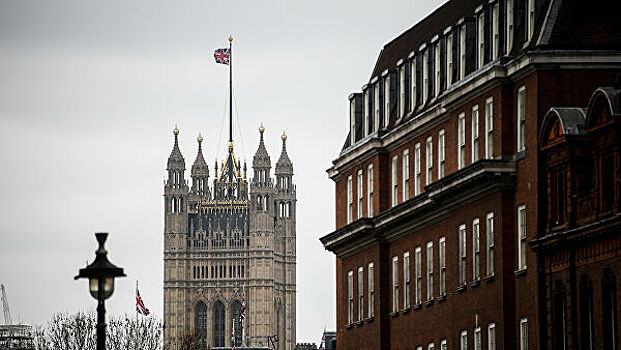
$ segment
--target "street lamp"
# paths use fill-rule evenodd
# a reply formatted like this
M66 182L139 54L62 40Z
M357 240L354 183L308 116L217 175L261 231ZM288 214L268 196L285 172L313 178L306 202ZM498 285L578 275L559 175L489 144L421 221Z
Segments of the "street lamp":
M103 248L108 235L108 233L101 232L95 234L97 240L99 244L96 254L95 260L88 266L79 270L79 274L73 279L85 278L89 278L89 290L92 297L98 300L97 315L98 313L97 328L97 350L105 350L105 311L104 300L108 298L113 294L114 288L114 277L126 277L122 269L112 264L107 257L107 251Z

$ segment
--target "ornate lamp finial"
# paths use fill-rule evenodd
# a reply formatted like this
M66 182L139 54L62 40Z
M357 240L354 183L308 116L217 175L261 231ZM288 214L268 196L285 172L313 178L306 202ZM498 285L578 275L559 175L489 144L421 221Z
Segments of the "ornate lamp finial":
M281 138L284 142L285 140L286 142L287 136L284 130L283 129L283 134L282 134Z
M261 123L259 129L258 129L261 134L262 134L264 133L265 129L262 122Z
M199 134L197 138L197 140L199 144L202 143L203 139L200 132L199 133Z
M179 130L176 123L175 126L175 127L173 131L174 135L177 136L179 134Z

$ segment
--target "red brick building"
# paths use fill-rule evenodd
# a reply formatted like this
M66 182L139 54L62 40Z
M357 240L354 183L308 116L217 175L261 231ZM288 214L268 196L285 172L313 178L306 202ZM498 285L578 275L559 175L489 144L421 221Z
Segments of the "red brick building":
M603 302L600 285L609 289L621 272L615 262L620 244L616 243L614 220L620 200L618 95L600 86L615 86L621 75L621 22L614 1L587 2L575 0L451 0L383 47L369 81L359 91L350 95L350 131L342 151L328 171L336 186L336 230L320 239L337 257L337 344L340 349L550 349L581 348L575 298L580 298L580 282L570 283L586 274L593 288L592 304L600 310L593 313L593 327L608 327L608 332L594 331L594 348L617 348L618 288ZM581 124L576 112L568 117L559 117L559 107L591 108L601 94L617 99L607 114L598 110L591 130L587 111ZM576 258L583 238L575 238L571 249L562 235L592 237L597 230L601 244L582 255L580 272L570 258ZM567 309L563 321L567 342L553 341L560 322L553 317L561 304ZM557 219L562 211L566 220L551 226L549 217ZM555 173L564 180L551 191ZM612 343L603 342L604 333L613 334ZM547 198L553 193L564 194L564 200ZM610 194L600 189L600 182L613 189ZM564 290L564 304L553 297ZM594 183L590 188L577 186L584 181ZM601 308L612 305L607 313Z

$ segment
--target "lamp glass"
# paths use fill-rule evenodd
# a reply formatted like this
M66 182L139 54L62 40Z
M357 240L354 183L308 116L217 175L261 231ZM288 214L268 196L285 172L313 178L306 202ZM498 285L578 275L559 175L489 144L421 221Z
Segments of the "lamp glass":
M112 294L114 290L114 277L105 277L104 280L103 287L102 300L109 298ZM93 298L98 299L99 285L99 278L89 278L89 289L90 293Z

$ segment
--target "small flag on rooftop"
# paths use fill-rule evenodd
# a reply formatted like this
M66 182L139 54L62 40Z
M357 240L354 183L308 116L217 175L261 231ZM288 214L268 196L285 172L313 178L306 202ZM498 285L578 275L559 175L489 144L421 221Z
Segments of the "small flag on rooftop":
M145 316L148 316L150 312L149 311L145 306L139 292L138 287L136 287L136 312L141 314Z

